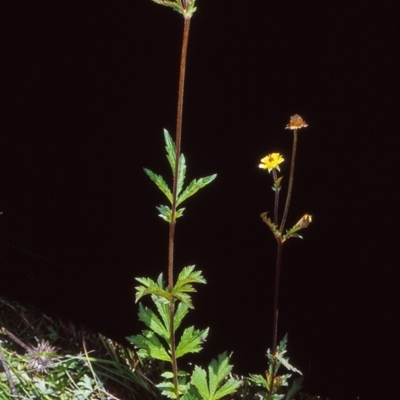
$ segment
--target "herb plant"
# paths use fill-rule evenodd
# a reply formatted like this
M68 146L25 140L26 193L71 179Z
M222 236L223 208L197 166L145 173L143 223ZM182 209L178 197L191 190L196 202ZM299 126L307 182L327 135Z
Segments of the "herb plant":
M179 339L177 339L177 332L184 318L193 306L190 293L196 292L192 284L206 283L201 271L195 271L195 266L189 266L182 269L175 283L174 276L174 256L176 220L183 215L184 208L178 208L182 203L216 178L215 174L207 177L193 180L188 186L184 187L186 171L186 160L181 151L183 101L186 59L191 18L196 9L194 0L154 0L156 3L170 7L184 16L184 26L178 92L176 139L175 144L168 132L164 130L167 158L172 171L172 189L162 177L145 168L145 172L167 198L170 204L158 206L159 216L169 224L168 280L166 285L161 274L156 281L149 278L136 278L140 284L136 289L136 301L149 294L158 312L139 304L139 319L149 328L138 335L127 338L137 349L140 357L160 360L170 364L171 370L162 374L164 381L157 385L166 397L176 399L199 399L217 400L235 391L240 383L232 379L225 380L231 369L228 356L224 353L211 363L207 373L201 368L196 366L189 382L189 374L178 369L177 359L187 354L199 352L208 333L208 329L199 330L192 327L185 328Z

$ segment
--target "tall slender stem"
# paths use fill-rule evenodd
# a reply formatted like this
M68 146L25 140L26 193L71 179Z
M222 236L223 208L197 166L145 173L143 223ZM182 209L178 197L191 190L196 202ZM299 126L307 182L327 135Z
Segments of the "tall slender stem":
M293 145L292 150L291 164L289 181L288 186L288 190L285 207L279 231L283 233L283 229L284 229L288 212L292 193L293 183L294 174L295 160L297 145L297 129L294 129Z
M277 173L275 168L271 171L273 172L273 176L275 189L275 193L274 210L274 223L277 227L278 223L278 217L279 199L279 193L280 189L275 186L275 182L277 181Z
M276 358L275 356L277 344L278 324L279 295L280 281L280 273L282 261L283 242L280 237L276 237L277 241L277 256L276 260L275 283L274 303L273 314L273 321L272 344L272 353L273 361L270 379L270 395L274 394L273 393L274 387L274 383L276 367Z
M190 24L190 19L184 18L184 29L181 54L180 69L178 92L177 112L176 135L175 169L173 179L172 207L171 208L171 220L169 232L169 247L168 270L168 286L170 290L172 290L174 277L173 273L174 247L175 226L176 222L175 217L176 213L177 193L177 189L179 173L179 162L181 151L181 146L183 111L184 86L186 63Z
M169 291L173 291L174 281L173 267L174 265L174 244L176 220L175 217L176 213L178 177L179 177L179 163L181 151L182 122L183 118L183 109L184 87L186 63L190 24L190 18L184 18L184 28L182 44L179 80L177 110L176 139L175 166L173 181L173 187L171 213L171 220L169 230L168 274L168 287ZM176 355L175 328L174 327L174 300L172 297L169 304L171 354L173 378L174 390L177 397L175 398L179 399L178 379L178 369Z
M282 260L283 243L280 237L277 237L277 253L276 264L275 279L275 283L273 315L273 324L272 347L272 354L274 354L276 350L277 342L278 320L279 297L280 279L280 275Z

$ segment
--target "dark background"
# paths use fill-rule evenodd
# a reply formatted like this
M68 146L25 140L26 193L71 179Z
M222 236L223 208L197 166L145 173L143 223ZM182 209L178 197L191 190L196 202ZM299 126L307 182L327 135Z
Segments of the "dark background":
M292 225L306 212L313 216L313 223L304 233L305 240L292 239L284 246L279 335L289 332L289 353L292 363L308 374L308 391L338 400L394 399L398 310L398 164L399 82L398 5L397 1L351 2L324 1L234 2L198 1L190 33L184 118L183 151L187 159L190 179L218 172L218 179L187 202L185 215L177 224L176 267L196 264L209 282L195 296L196 309L189 318L198 328L210 326L211 330L202 358L208 360L224 350L234 351L232 360L238 373L262 373L266 365L264 355L271 341L275 241L258 215L273 208L271 176L257 168L260 158L278 150L287 158L281 169L287 183L292 134L283 128L295 112L304 117L310 127L300 131L293 199L288 224ZM1 8L2 88L0 165L1 187L1 265L0 293L60 314L117 338L140 332L134 301L134 277L154 277L166 270L168 225L158 217L155 207L165 200L141 169L146 166L168 178L169 168L164 155L163 127L174 135L178 70L183 22L179 14L146 0L113 2L66 1L12 2Z

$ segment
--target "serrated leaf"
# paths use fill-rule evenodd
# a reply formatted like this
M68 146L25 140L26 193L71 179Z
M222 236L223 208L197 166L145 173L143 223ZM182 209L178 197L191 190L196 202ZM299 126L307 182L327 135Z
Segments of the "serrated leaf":
M169 398L175 399L177 397L175 393L175 389L174 386L172 382L164 381L159 384L155 385L157 388L161 390L163 395ZM180 379L178 385L178 390L180 395L186 395L188 389L188 385L186 384L184 380Z
M188 393L187 393L183 395L184 396L180 398L183 400L198 400L200 399L196 396L192 394Z
M165 128L164 130L164 137L166 145L165 149L166 149L167 154L167 158L169 162L172 172L173 176L175 172L176 148L175 145L169 133Z
M268 381L263 376L256 374L250 374L249 376L249 380L259 386L263 387L269 391L270 390Z
M195 386L199 393L202 399L209 399L210 394L209 391L207 380L207 375L205 370L200 367L196 366L195 367L192 375L191 382L194 386Z
M294 367L289 363L289 359L285 359L285 358L278 354L276 357L282 365L286 367L288 370L299 373L301 376L302 374L299 370Z
M161 206L156 206L156 210L157 209L159 213L159 217L160 217L165 220L165 221L170 223L171 221L171 209L169 206L163 205L159 205Z
M152 1L158 4L170 7L175 11L183 15L185 19L190 19L197 8L195 6L195 0L192 0L188 2L182 3L181 1L177 0L173 1L169 0L154 0ZM185 4L185 8L184 9L183 4Z
M203 178L195 179L187 186L183 192L179 197L177 201L177 206L187 199L193 195L202 188L210 183L215 179L217 175L215 174L208 176Z
M162 383L155 385L161 392L161 394L167 397L172 399L176 399L177 397L174 390L175 390L174 387L173 383L164 381Z
M171 293L164 289L162 282L162 273L158 279L159 281L161 278L161 285L153 280L149 278L136 278L137 281L143 285L136 287L136 295L135 297L137 302L144 296L149 294L159 296L165 298L169 300L171 297Z
M166 221L170 223L171 221L171 209L169 206L161 205L155 208L160 212L159 216ZM185 208L179 208L181 209L177 209L175 213L175 220L183 215Z
M191 296L185 293L174 293L174 297L181 302L191 309L195 309L194 308L192 301Z
M175 332L179 327L184 317L188 314L189 308L186 304L182 303L179 303L175 313L174 320L174 326Z
M176 351L176 357L178 358L188 353L197 353L202 349L202 345L206 338L208 334L208 327L204 330L195 330L193 326L185 329L177 346Z
M218 387L223 380L231 371L232 367L229 363L229 359L226 352L218 356L218 360L213 359L210 364L208 369L209 379L209 385L211 393L215 393Z
M229 379L216 391L215 395L212 398L216 400L220 399L226 396L235 392L241 386L240 381L238 381L233 379Z
M193 265L184 268L179 275L176 283L173 289L172 293L174 297L183 302L190 308L194 308L192 302L191 297L185 293L197 292L191 284L194 283L206 283L206 281L203 277L201 271L194 271L195 266Z
M183 268L178 277L177 282L175 285L175 288L179 288L189 283L200 283L205 284L207 283L203 276L202 275L202 271L194 271L195 265L191 265Z
M184 182L186 174L186 163L185 158L183 154L180 155L179 164L178 176L177 189L177 198L181 192Z
M141 333L143 334L127 337L128 341L138 348L139 348L138 355L145 358L150 358L157 359L163 361L171 362L171 358L155 334L151 331L146 330Z
M154 173L150 170L146 168L144 168L145 173L149 176L149 177L165 195L172 204L172 195L171 191L161 175L158 175Z
M226 379L232 368L229 364L229 358L226 353L226 352L218 356L218 360L213 359L208 368L208 383L207 380L207 373L201 368L196 366L192 376L191 382L196 388L200 394L202 399L209 400L217 400L235 392L240 385L239 381L233 379L229 379L220 387L221 383Z
M174 142L169 134L167 130L164 129L164 135L166 146L167 158L169 162L172 172L173 178L175 175L176 153L176 146ZM186 174L186 161L184 155L180 154L179 158L177 188L177 195L178 197L183 187ZM172 193L170 202L172 203Z
M154 302L157 308L158 312L162 319L165 329L169 332L169 301L157 301L157 299L154 299ZM168 334L167 338L169 338L169 333Z
M169 335L168 330L166 327L164 320L164 324L159 318L150 308L144 307L140 304L139 307L139 319L150 329L166 340L169 341Z

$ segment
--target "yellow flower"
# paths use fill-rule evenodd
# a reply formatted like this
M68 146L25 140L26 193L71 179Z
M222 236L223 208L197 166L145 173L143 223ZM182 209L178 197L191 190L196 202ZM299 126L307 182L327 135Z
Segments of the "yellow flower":
M261 158L261 163L259 164L259 168L264 169L268 169L268 173L269 172L274 169L276 169L280 172L279 164L283 162L284 160L282 156L278 153L271 153L263 158L262 160Z
M289 124L287 124L286 129L297 130L308 126L308 125L303 119L300 115L296 114L292 116L291 115Z

